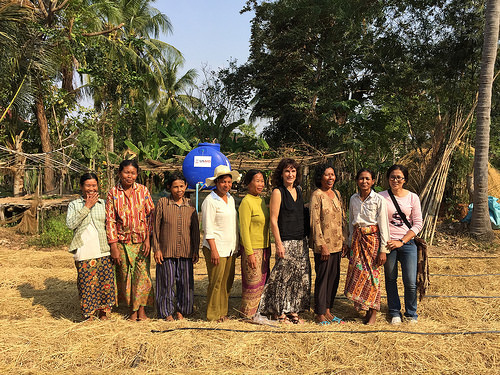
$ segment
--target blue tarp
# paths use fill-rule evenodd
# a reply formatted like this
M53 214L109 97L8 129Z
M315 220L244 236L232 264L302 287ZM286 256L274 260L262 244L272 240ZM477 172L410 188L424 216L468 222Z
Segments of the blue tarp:
M490 219L492 224L492 228L495 229L500 229L500 203L498 203L498 198L490 196L488 198L489 211ZM469 210L467 215L463 220L462 218L462 222L470 222L472 214L473 205L472 202L469 206Z

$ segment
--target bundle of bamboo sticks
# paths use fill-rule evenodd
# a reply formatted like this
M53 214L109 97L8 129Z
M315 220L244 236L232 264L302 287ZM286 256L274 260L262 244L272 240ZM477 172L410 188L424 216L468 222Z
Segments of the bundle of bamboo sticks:
M457 109L456 115L450 130L448 139L444 146L444 148L436 163L430 176L421 192L420 197L423 216L423 228L419 235L432 245L439 212L444 192L452 156L454 151L466 134L469 125L472 120L477 103L477 96L472 107L465 118L461 108Z

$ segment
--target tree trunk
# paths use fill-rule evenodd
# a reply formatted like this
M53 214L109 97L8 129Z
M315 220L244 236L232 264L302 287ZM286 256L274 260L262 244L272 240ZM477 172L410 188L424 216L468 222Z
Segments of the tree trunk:
M497 52L500 17L500 0L488 0L486 5L485 14L485 21L484 40L481 63L477 112L477 118L474 163L474 193L473 210L470 229L470 234L478 239L488 241L494 238L489 215L488 198L488 162L490 131L490 120L492 88L495 63Z
M45 108L41 94L38 94L36 100L35 104L36 110L36 115L39 128L42 150L45 153L50 153L52 150L48 125ZM44 169L44 183L45 191L52 191L55 189L54 174L54 168L49 155L45 156Z
M16 154L15 159L15 165L13 187L13 194L15 197L23 195L24 190L24 183L25 165L26 159L23 155ZM21 131L21 133L15 136L14 150L18 152L22 152L22 145L23 141L22 139L24 131Z

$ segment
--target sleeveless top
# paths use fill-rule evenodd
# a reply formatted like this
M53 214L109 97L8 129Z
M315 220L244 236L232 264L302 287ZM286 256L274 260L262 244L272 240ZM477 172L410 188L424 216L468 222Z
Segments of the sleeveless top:
M281 194L281 200L280 211L278 217L278 226L280 233L281 241L294 240L301 240L305 237L304 228L304 203L300 186L296 186L297 198L295 202L290 192L283 186L276 187L278 188Z

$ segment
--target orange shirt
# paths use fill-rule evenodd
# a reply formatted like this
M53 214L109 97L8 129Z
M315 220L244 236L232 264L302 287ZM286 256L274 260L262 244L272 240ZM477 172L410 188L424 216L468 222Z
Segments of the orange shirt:
M106 228L108 243L113 243L117 242L126 243L142 243L151 231L151 217L154 210L154 204L151 196L147 188L143 185L135 183L132 188L130 196L127 196L120 182L108 192L106 204Z

